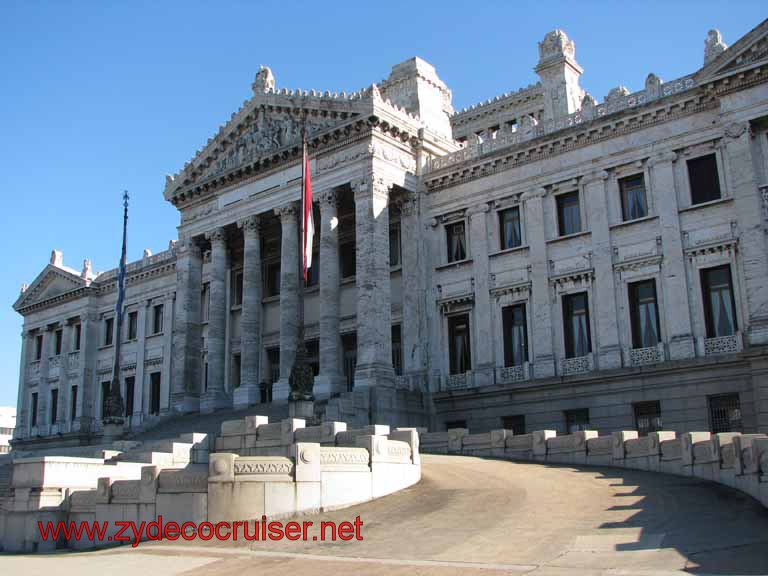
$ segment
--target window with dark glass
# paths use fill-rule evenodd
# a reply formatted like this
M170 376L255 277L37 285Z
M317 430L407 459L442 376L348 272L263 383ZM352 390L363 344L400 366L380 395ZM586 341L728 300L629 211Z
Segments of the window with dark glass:
M70 400L71 404L70 409L70 420L72 421L76 420L77 414L77 404L78 386L74 384L71 388Z
M503 307L502 312L503 335L504 351L504 358L505 366L519 366L528 360L526 305L523 303L511 306Z
M582 293L563 295L564 328L566 357L571 358L585 356L591 352L591 346L590 327L587 295L586 291Z
M52 389L50 392L50 422L52 425L57 423L58 419L58 389Z
M319 340L315 339L315 340L306 341L305 346L307 353L306 359L307 363L312 370L313 376L317 376L319 373Z
M280 260L270 262L265 265L264 276L264 289L266 297L278 296L280 293Z
M62 353L63 331L62 329L57 329L55 332L55 355L57 356Z
M576 191L559 195L556 200L557 204L557 208L559 235L564 236L581 232L582 228L581 221L579 199L579 193Z
M356 363L357 359L356 355L357 349L357 345L356 332L351 332L353 333L342 334L341 338L343 358L343 368L347 386L347 391L352 391L354 384L354 376L356 368Z
M243 301L243 271L238 271L233 274L232 294L231 297L232 302L231 306L241 306Z
M203 360L203 390L207 392L208 386L208 365L207 354L205 354Z
M401 375L403 367L402 364L402 353L401 330L401 325L397 324L392 326L391 331L392 355L392 363L396 375Z
M659 318L655 283L655 279L648 280L629 284L629 299L632 334L633 348L655 347L661 339L659 329Z
M583 409L578 409L566 410L564 413L566 424L566 432L569 434L579 431L589 430L591 426L589 420L589 410L585 408Z
M643 173L618 179L621 194L622 212L624 221L628 221L633 220L647 216L648 211L644 178Z
M103 381L101 384L101 414L103 418L107 413L107 404L110 392L110 381Z
M396 267L401 265L401 231L400 224L396 223L390 227L389 234L389 243L390 267Z
M710 425L712 433L729 432L742 432L742 417L740 407L740 400L738 394L727 394L709 397Z
M37 427L38 411L38 393L34 392L31 396L31 427Z
M74 325L74 334L73 351L79 351L81 347L82 325L78 323Z
M520 214L519 207L516 206L499 212L500 240L500 249L503 250L519 247L522 243L521 231Z
M469 314L462 314L459 315L448 317L449 346L450 346L449 352L450 374L463 374L471 369Z
M280 378L280 349L276 347L267 349L267 358L269 370L270 380L271 384L277 382Z
M446 225L446 229L448 262L460 261L466 259L467 255L465 229L465 223L462 221Z
M158 334L163 332L163 328L164 304L158 304L153 307L153 334Z
M41 360L43 347L43 334L38 334L35 339L35 360Z
M104 321L104 345L109 346L113 344L114 330L114 318L106 318Z
M647 436L648 433L663 430L662 423L660 401L647 401L633 404L633 408L635 419L635 426L640 436Z
M127 339L130 341L137 339L138 315L138 311L133 311L128 314L128 330Z
M241 354L232 354L232 365L231 378L232 388L239 388L241 381Z
M709 338L732 336L737 330L737 320L730 265L716 267L702 270L701 275L707 336Z
M525 415L514 415L502 417L502 428L506 430L511 430L513 433L513 435L524 435L526 432L525 419Z
M704 156L688 160L687 164L691 194L691 203L694 205L719 199L721 194L717 164L715 154Z
M161 386L161 372L154 372L150 374L150 414L155 415L159 414L160 410Z
M135 377L131 376L125 377L125 417L129 417L132 416L134 409Z
M339 244L340 272L342 278L348 278L356 276L356 257L355 242L345 242Z

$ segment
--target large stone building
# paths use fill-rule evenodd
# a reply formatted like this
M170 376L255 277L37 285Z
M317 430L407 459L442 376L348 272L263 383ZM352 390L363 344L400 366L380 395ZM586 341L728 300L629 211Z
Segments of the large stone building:
M87 260L80 271L65 266L59 252L14 304L24 317L16 444L93 442L98 438L104 395L111 377L115 336L122 339L121 374L128 426L139 429L176 413L287 402L289 375L298 342L297 203L301 191L301 127L308 129L315 197L316 253L305 293L305 340L314 372L318 414L327 419L514 429L639 429L768 431L768 138L768 24L766 20L727 49L716 30L705 41L703 68L669 82L649 73L640 92L617 86L599 103L581 87L574 43L561 30L548 33L538 48L538 83L455 113L450 91L431 65L415 57L395 66L386 80L353 94L278 89L268 67L258 71L251 96L177 174L166 179L165 199L179 209L178 239L166 251L129 264L124 334L114 336L115 270L95 275Z

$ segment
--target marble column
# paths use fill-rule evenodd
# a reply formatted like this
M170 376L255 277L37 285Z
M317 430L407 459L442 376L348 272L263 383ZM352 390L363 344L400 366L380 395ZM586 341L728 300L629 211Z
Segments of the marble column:
M389 224L388 205L390 184L382 179L370 176L352 183L355 196L356 236L357 337L357 364L354 380L355 389L394 386L394 373L391 354L391 308L389 250Z
M684 257L674 176L674 163L677 159L677 154L672 151L656 155L648 161L651 179L651 188L658 208L661 230L663 257L661 273L664 295L664 309L661 314L661 321L665 322L668 339L669 356L671 360L690 358L695 356L695 346L692 330L686 273L687 264Z
M95 314L91 312L81 313L81 331L80 360L78 382L77 414L79 414L75 427L83 433L95 429L94 389L98 389L98 386L94 386L94 369L96 365L99 337L99 323Z
M147 319L148 315L153 314L153 300L146 300L138 309L136 367L134 377L134 390L133 413L128 415L131 417L131 427L135 428L141 425L143 418L143 410L142 410L144 394L145 366L146 349ZM126 396L125 403L128 401Z
M241 344L240 348L241 364L240 387L234 390L233 401L235 408L241 408L258 403L260 398L259 383L261 352L262 296L260 220L256 214L245 219L239 223L244 236L243 275L243 294L241 324Z
M177 293L173 292L166 295L164 299L163 318L163 359L161 367L160 402L160 414L166 414L171 408L171 397L170 388L171 380L172 358L171 349L172 351L174 323L174 312L176 304ZM151 396L150 383L149 378L144 377L147 381L144 394L147 401L144 407L145 412L148 416L150 410ZM198 347L197 358L199 367L201 364L201 351ZM201 297L197 300L201 301Z
M526 218L525 227L529 250L529 259L531 286L529 303L532 339L529 354L533 367L533 378L547 378L555 375L552 328L552 311L551 307L547 248L544 221L543 201L547 191L543 188L538 188L522 194Z
M274 209L281 221L281 235L280 310L280 378L273 386L273 402L287 401L290 392L289 379L296 353L298 336L298 261L299 257L297 219L298 208L296 202Z
M600 170L585 176L581 182L584 190L587 212L590 216L590 225L592 241L592 262L595 272L594 288L592 292L593 300L589 305L595 316L595 323L597 335L597 365L600 370L620 368L622 364L622 357L619 339L616 295L613 268L613 255L611 246L605 182L609 175L606 171Z
M27 429L27 424L30 420L27 415L29 403L29 392L27 389L26 383L28 372L28 360L30 337L29 333L23 330L21 334L22 343L17 400L17 412L16 427L14 431L14 438L18 438L26 435Z
M72 337L72 322L66 321L62 323L62 338L61 351L59 357L58 402L56 418L59 432L68 431L69 421L67 417L68 413L68 406L70 402L70 385L68 375L68 369L71 335Z
M49 374L50 354L53 349L52 345L54 337L54 325L48 325L43 330L42 354L39 366L38 401L37 430L39 435L46 436L49 430L50 418L48 411L50 389L49 382Z
M491 320L493 316L491 311L489 277L488 216L489 204L480 204L470 207L467 211L469 228L468 233L470 253L466 255L473 260L474 297L474 309L471 314L472 368L474 375L474 385L479 386L490 385L494 383L494 351L492 346L487 344L494 341L494 337Z
M320 309L319 373L314 382L314 394L317 399L327 399L332 395L341 392L344 388L341 378L340 363L340 338L339 334L340 296L340 277L338 239L338 191L333 189L318 195L321 217L319 255L320 266L319 283Z
M202 257L200 247L194 239L188 238L177 242L177 287L174 334L172 402L173 410L177 412L191 412L199 410L199 398L201 387L201 340L202 336L201 321Z
M208 388L201 396L200 410L204 413L209 413L221 408L231 405L225 391L225 363L227 315L227 284L226 279L228 254L226 232L223 228L218 228L205 236L211 241L211 258L209 278L210 294L208 325Z

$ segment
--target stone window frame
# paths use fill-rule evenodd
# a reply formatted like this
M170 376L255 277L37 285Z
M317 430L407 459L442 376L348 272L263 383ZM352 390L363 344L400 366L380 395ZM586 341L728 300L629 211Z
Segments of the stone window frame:
M599 333L597 329L594 290L594 272L590 270L573 274L572 276L577 276L579 280L556 281L553 289L555 299L553 304L552 323L552 328L557 345L554 349L557 366L567 357L565 340L564 323L563 296L586 292L589 317L591 355L594 363L599 349ZM592 365L597 370L596 362Z
M531 313L532 309L530 290L530 281L523 286L513 287L496 295L492 309L493 313L492 320L494 327L495 343L494 348L496 360L495 364L496 368L504 368L504 339L503 308L525 303L527 356L528 360L523 364L524 370L532 368L535 355L533 347L533 330Z
M114 324L115 320L114 307L111 312L103 312L101 316L100 329L100 343L99 348L102 349L114 346ZM112 334L109 340L107 338L107 334L108 332ZM111 329L109 330L107 328L111 321Z
M647 262L641 263L631 268L625 267L616 271L614 284L617 294L619 340L622 351L632 351L633 343L631 319L631 312L629 298L629 284L650 280L655 280L657 304L659 320L660 345L664 346L665 354L669 341L669 330L667 324L668 317L665 313L665 288L661 272L660 257L656 257Z
M725 265L730 265L733 296L737 324L736 337L743 337L745 327L746 296L743 292L745 284L741 261L738 256L735 244L721 246L718 250L702 254L686 254L687 263L686 268L689 274L688 281L690 287L689 294L690 305L693 309L692 330L696 346L696 356L704 356L703 343L708 337L706 328L704 299L702 290L701 275L702 270Z
M124 343L136 342L139 338L139 312L138 305L133 304L125 306L124 317L124 324L123 328L125 332L123 342ZM130 316L135 313L136 315L136 331L133 338L130 338Z
M585 186L579 181L573 179L561 184L555 184L550 187L547 196L550 209L550 220L549 224L554 234L550 235L545 234L546 240L559 240L573 237L590 232L589 221L587 210L586 201ZM580 231L562 235L560 233L560 226L558 200L560 196L576 193L579 201Z
M496 254L517 251L528 247L526 212L520 193L513 197L493 202L491 210L494 221L493 225L488 228L489 232L488 239L493 248L489 250L489 256ZM512 208L517 208L519 212L520 231L521 245L511 248L501 248L502 233L501 224L501 213Z
M449 318L466 314L468 319L470 350L470 372L474 369L477 356L475 337L476 330L475 325L474 304L474 300L462 300L462 301L441 307L441 332L440 330L441 339L440 346L443 351L442 358L442 373L446 375L450 375L450 345Z
M654 192L652 185L651 171L646 158L623 164L608 171L609 177L606 182L607 194L609 201L609 227L625 224L629 225L647 220L658 216ZM621 187L618 180L635 176L642 174L644 181L647 214L643 217L629 220L623 220L623 204Z
M730 178L723 152L723 143L721 139L716 139L693 145L679 152L678 160L674 164L675 182L681 184L680 189L682 193L678 195L679 210L696 209L732 199L729 183ZM692 200L692 194L687 161L715 154L716 164L720 189L720 198L705 202L694 204Z
M469 218L463 213L459 218L447 218L442 221L441 261L447 266L457 265L471 261L470 227ZM458 223L463 223L464 228L465 250L465 257L462 259L450 261L448 256L448 227Z

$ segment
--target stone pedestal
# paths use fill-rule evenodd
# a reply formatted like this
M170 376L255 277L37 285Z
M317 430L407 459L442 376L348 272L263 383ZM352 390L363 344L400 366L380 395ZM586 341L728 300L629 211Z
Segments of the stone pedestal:
M124 432L124 425L122 424L111 423L103 425L102 440L103 444L108 444L115 441L119 439L123 436Z
M314 417L314 401L310 400L292 400L288 402L289 414L289 418L297 418L309 420Z

